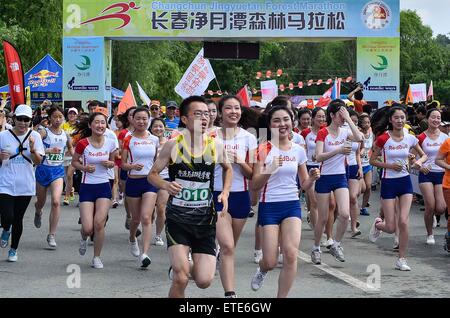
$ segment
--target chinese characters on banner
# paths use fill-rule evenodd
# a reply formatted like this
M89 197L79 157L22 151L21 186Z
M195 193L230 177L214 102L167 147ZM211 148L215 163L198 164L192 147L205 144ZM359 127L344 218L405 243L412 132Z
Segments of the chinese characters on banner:
M410 84L410 87L413 100L413 103L417 103L419 102L426 101L427 99L426 85L425 83L421 83L419 84Z
M14 46L7 41L3 41L3 46L5 62L7 72L12 110L13 111L16 106L20 104L24 104L25 102L24 80L24 76L21 61L18 53Z
M186 98L193 95L202 95L207 88L211 80L212 80L216 77L209 61L209 60L204 58L203 47L193 61L189 67L180 81L175 88L175 92L183 98Z
M341 11L335 12L271 12L269 13L263 12L189 12L185 11L171 12L164 11L162 12L152 12L151 19L151 26L152 30L200 30L204 29L209 30L280 30L292 29L301 30L345 30L345 13Z

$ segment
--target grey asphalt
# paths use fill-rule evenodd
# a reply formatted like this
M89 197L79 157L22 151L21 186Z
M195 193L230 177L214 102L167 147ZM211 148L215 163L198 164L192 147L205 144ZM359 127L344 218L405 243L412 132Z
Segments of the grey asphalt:
M8 249L0 249L0 297L48 297L52 298L131 297L145 297L158 298L167 296L170 284L167 273L169 264L166 248L153 246L150 252L152 263L148 270L141 270L137 261L129 252L127 240L128 236L124 227L125 213L123 205L116 209L111 209L102 256L104 269L94 269L90 267L94 246L89 246L85 257L78 254L79 239L78 210L74 203L69 207L62 207L62 214L57 235L58 249L49 250L46 242L49 206L46 204L41 230L33 226L34 198L25 216L23 234L18 251L19 262L12 263L6 262ZM362 236L352 240L348 231L343 241L346 263L337 262L324 248L322 259L332 273L299 258L297 277L288 297L314 298L393 297L450 297L450 254L443 250L446 220L442 218L441 227L435 229L436 246L427 246L423 219L419 204L412 205L410 221L410 242L408 262L412 268L412 272L401 272L393 268L397 253L392 251L393 235L384 235L374 244L368 240L367 235L379 205L379 192L374 192L371 199L371 216L360 216ZM256 292L250 290L250 281L257 267L253 262L255 216L248 220L236 250L236 290L238 297L269 298L276 297L279 268L269 273L262 288ZM196 298L222 298L224 292L217 274L212 284L207 290L201 290L191 281L186 291L186 296ZM308 261L313 233L304 221L300 248ZM371 264L380 270L380 290L371 291L367 287L367 280L373 281L367 267ZM80 287L75 284L73 268L80 269ZM350 283L341 279L345 274L350 276Z

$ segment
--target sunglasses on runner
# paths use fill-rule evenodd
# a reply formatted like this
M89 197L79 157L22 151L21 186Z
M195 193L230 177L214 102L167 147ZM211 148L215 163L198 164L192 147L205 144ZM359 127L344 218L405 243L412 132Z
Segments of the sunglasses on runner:
M23 122L25 122L26 123L31 121L31 118L23 116L18 116L20 117L16 117L16 121Z

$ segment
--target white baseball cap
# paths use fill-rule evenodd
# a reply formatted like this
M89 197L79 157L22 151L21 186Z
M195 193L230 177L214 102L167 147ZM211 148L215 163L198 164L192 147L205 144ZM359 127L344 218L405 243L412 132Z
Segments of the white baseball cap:
M18 105L15 110L14 115L17 117L21 116L25 116L29 118L32 118L32 110L30 106L23 104L19 105Z
M72 111L76 113L78 116L78 110L74 107L68 109L68 113L70 113Z

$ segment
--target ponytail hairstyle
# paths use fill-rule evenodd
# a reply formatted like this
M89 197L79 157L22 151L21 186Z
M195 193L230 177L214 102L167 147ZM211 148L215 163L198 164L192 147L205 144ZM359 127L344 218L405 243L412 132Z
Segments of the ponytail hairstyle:
M374 113L371 119L371 125L373 133L376 137L388 130L392 130L394 128L390 122L391 117L394 115L395 111L402 111L406 116L406 112L404 108L400 106L388 106L380 109Z
M95 117L99 115L104 117L106 122L107 122L108 118L102 113L97 112L93 113L88 117L81 118L76 124L75 127L75 131L72 135L74 136L79 134L80 136L80 140L92 136L92 131L90 127L88 126L94 121Z
M336 115L342 107L345 107L345 104L343 100L339 99L334 99L336 100L331 101L327 109L326 117L327 125L328 126L330 126L332 121L332 119L331 114L332 114Z

